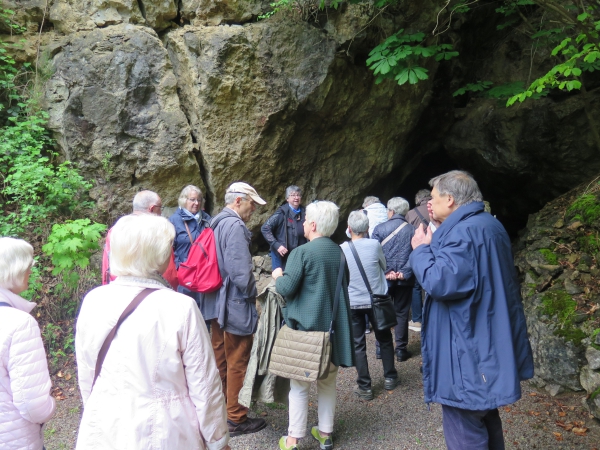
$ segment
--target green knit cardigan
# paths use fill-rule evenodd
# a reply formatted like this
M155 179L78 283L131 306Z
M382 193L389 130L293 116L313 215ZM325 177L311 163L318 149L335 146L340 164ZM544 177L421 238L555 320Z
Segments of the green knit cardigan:
M286 300L286 307L283 312L287 325L294 329L306 331L328 331L330 326L337 279L340 266L340 247L327 237L319 237L293 250L289 255L284 274L275 281L277 290ZM346 265L332 342L332 362L337 366L350 367L355 365L355 359L348 291L348 270Z

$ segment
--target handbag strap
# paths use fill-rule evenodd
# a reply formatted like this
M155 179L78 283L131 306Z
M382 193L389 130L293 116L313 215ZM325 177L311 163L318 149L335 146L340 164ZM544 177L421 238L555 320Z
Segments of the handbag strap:
M373 303L372 297L373 295L370 284L368 280L362 264L360 258L354 245L352 241L349 241L349 246L352 252L364 282L370 295L371 303L372 305Z
M404 222L397 228L381 242L382 247L388 242L395 236L399 233L402 228L407 225L407 222Z
M185 226L188 236L192 245L194 241L193 241L191 233L189 228L185 220L183 222Z
M100 350L96 363L94 379L92 385L93 387L99 375L105 358L107 353L119 327L122 323L137 307L147 296L157 289L153 288L145 288L130 302L121 315L116 324L109 333L104 342Z
M335 328L335 324L341 291L344 270L346 265L346 261L345 257L344 252L340 250L340 266L337 281L332 314L332 319L329 331L330 335L333 335Z
M419 208L415 208L414 210L417 215L418 215L420 219L426 227L429 226L429 221L425 219L425 218L422 214L418 209Z

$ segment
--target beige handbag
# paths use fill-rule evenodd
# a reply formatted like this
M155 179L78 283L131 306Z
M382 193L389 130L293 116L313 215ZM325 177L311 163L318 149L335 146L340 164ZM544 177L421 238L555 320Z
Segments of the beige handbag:
M280 377L310 382L328 377L331 358L331 338L334 332L344 269L346 265L344 253L341 251L341 260L335 294L330 328L328 332L294 330L284 324L279 331L270 355L269 372Z

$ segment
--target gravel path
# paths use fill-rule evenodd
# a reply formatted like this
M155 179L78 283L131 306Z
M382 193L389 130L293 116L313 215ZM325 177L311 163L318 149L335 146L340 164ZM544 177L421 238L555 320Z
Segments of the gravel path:
M405 362L396 364L401 382L400 386L389 393L383 389L383 375L380 361L375 359L374 334L368 334L369 360L375 399L369 402L361 400L353 395L356 373L353 368L339 370L337 383L338 391L334 438L334 448L351 450L408 449L445 449L441 419L441 407L434 403L429 410L423 402L422 382L419 367L421 362L418 334L410 332L409 350L416 356ZM582 395L566 395L551 397L546 392L535 390L526 381L523 385L523 398L514 405L501 409L507 449L600 449L600 422L590 417L586 409L581 403ZM82 408L73 378L68 382L57 378L55 385L61 388L65 399L58 402L57 414L47 425L44 433L47 450L73 449ZM282 435L287 434L287 408L277 404L257 404L249 414L263 416L269 425L259 433L232 438L230 445L233 450L258 449L278 449L277 442ZM309 427L317 423L315 388L312 387L309 411ZM319 449L317 442L310 436L300 442L299 450ZM557 421L568 429L573 425L589 428L581 437L557 425Z

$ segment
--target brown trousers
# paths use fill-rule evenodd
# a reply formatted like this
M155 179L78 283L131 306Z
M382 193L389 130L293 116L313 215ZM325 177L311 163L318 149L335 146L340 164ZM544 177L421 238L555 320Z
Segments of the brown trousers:
M226 332L221 329L216 319L212 319L211 328L212 336L211 340L217 366L221 379L227 407L227 419L238 424L246 421L248 408L239 404L238 400L238 396L243 384L250 357L253 340L253 335L241 336Z

